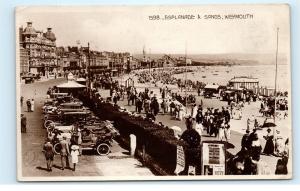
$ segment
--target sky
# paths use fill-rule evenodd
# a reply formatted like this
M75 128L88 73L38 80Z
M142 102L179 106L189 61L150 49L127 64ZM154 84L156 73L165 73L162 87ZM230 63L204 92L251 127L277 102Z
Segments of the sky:
M279 53L290 53L290 47L289 7L285 5L275 5L271 6L257 5L244 5L202 6L121 6L65 7L58 6L46 7L18 7L16 10L16 27L26 27L26 21L32 21L34 29L46 31L46 27L51 27L57 38L57 46L61 46L76 45L79 41L81 46L87 46L88 41L92 49L103 51L129 52L134 54L141 53L144 46L147 53L184 54L186 50L188 54L228 54L232 53L253 54L261 53L266 54L273 54L276 50L276 29L279 28ZM159 15L161 19L166 15L183 15L201 15L201 19L185 20L150 20L148 16ZM253 15L253 19L204 19L205 15L219 15L222 17L229 14L249 14Z

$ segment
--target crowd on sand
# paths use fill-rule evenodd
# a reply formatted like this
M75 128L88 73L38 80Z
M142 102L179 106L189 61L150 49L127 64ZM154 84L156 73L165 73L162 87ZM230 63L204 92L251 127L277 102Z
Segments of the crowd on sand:
M135 105L135 114L140 115L144 115L155 122L157 114L170 115L175 120L185 120L186 129L182 134L181 132L175 133L178 129L174 128L174 135L187 143L192 148L199 147L202 136L209 136L216 137L217 140L230 143L231 133L231 128L230 124L231 120L236 120L241 119L242 115L243 102L231 104L227 107L215 108L203 108L202 102L198 105L195 104L195 97L191 98L189 104L185 106L186 99L172 91L168 88L167 84L171 82L176 83L176 79L172 78L170 73L162 72L152 73L150 78L148 72L140 72L139 79L143 81L147 81L151 82L151 80L144 80L149 78L154 79L154 83L160 81L165 85L160 88L159 95L155 94L152 90L146 87L142 91L138 92L134 86L128 87L121 86L118 81L114 81L110 87L110 98L106 101L118 105L119 100L127 99L127 105ZM278 131L273 135L270 128L268 128L264 137L266 141L264 148L262 148L261 141L258 137L257 131L259 126L257 120L253 116L247 120L247 129L241 141L241 150L227 162L231 167L230 174L239 174L252 175L257 174L261 175L276 174L288 174L287 166L289 158L289 139L284 140ZM275 156L279 157L276 167L276 172L271 172L267 163L261 159L261 155ZM262 100L262 104L267 106L270 100ZM187 107L191 107L191 112L187 113ZM162 125L166 128L173 128Z
M204 109L202 99L199 105L196 104L196 97L192 95L183 96L174 92L168 88L167 84L177 84L180 88L183 82L173 77L173 74L183 72L175 69L170 71L154 71L150 73L145 71L135 73L141 83L151 82L155 83L160 82L164 85L160 88L159 95L155 94L152 90L146 87L142 91L138 92L136 87L132 86L126 87L120 84L118 80L113 80L108 74L102 75L95 75L90 78L94 83L94 87L93 91L97 91L99 99L103 99L97 89L109 89L111 95L104 101L117 105L119 101L127 99L127 105L135 105L135 115L143 115L150 120L156 121L157 115L170 115L173 120L185 120L186 130L181 133L179 129L174 127L168 127L160 123L165 128L169 128L174 130L174 136L181 140L185 141L190 148L196 148L200 146L202 136L209 136L214 137L218 140L228 144L231 140L231 121L242 118L242 113L243 103L237 103L228 105L227 107L215 108L209 107ZM264 148L262 148L261 141L258 137L257 130L258 125L256 118L247 119L247 129L241 140L241 150L227 161L230 170L229 174L259 175L278 174L288 174L287 166L289 159L289 139L284 140L280 135L280 132L272 133L270 128L268 128L265 137L266 143ZM269 164L262 160L261 154L279 157L277 163L275 172L270 172ZM262 101L261 108L261 112L270 112L271 100L266 99ZM28 112L33 112L32 105L34 105L34 100L26 100ZM199 82L191 83L191 87L202 88L206 84ZM287 101L283 99L279 101L280 107L286 107ZM23 115L22 130L26 132L26 123ZM191 112L187 112L189 106ZM21 97L21 105L23 101Z

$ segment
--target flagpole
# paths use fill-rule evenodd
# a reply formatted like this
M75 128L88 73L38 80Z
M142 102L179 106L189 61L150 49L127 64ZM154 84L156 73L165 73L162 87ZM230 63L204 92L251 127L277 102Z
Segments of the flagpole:
M277 106L276 101L277 93L276 95L277 87L277 78L278 62L278 37L279 29L277 26L277 33L276 48L276 55L275 66L276 64L275 69L275 84L274 93L275 97L274 114L274 126L273 133L275 139L276 132L275 134L276 128L276 108Z

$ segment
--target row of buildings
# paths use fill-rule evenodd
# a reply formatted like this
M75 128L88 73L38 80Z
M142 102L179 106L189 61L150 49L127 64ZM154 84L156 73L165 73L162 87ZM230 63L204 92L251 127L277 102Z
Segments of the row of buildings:
M101 52L93 50L90 50L89 46L85 47L78 46L72 47L60 47L56 46L56 37L51 28L47 28L46 32L34 29L32 22L27 22L27 26L25 28L21 27L19 29L19 39L20 47L19 51L20 59L20 73L22 74L31 73L46 76L50 73L59 73L63 71L84 71L91 70L98 73L103 72L107 72L118 73L123 72L131 68L137 67L139 60L135 59L127 52L123 53L107 52L108 51Z
M169 67L191 65L204 64L206 63L199 63L183 57L173 57L170 55L165 54L155 58L147 55L144 48L142 56L138 56L134 57L127 52L120 53L104 51L100 52L89 48L89 45L85 47L77 46L72 47L68 46L60 47L56 45L56 36L50 27L45 31L35 29L32 22L27 22L27 26L25 28L21 27L19 29L19 37L20 47L19 51L20 59L20 71L21 75L27 73L40 74L41 76L45 76L56 73L56 74L61 73L64 71L90 71L96 73L109 72L113 75L118 74L138 68L146 68Z
M89 46L84 47L80 46L76 46L72 47L68 46L61 47L56 45L56 36L50 27L45 31L35 29L32 22L27 22L27 26L25 28L21 27L19 29L19 39L20 47L19 51L20 59L20 75L30 73L46 76L50 73L60 73L64 71L85 71L89 70L95 73L107 72L111 72L113 75L137 68L145 68L168 67L184 65L185 61L185 57L174 58L169 55L164 55L160 58L154 59L148 58L144 49L142 58L134 57L127 52L120 53L104 51L102 52L94 50L90 50Z

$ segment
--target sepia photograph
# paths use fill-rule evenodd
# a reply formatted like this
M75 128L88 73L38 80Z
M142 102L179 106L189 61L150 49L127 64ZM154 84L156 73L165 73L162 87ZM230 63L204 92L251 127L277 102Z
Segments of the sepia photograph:
M290 56L290 8L288 4L231 4L226 5L162 5L140 6L33 6L15 7L16 38L17 174L18 181L99 181L150 180L215 180L292 179L293 169Z

